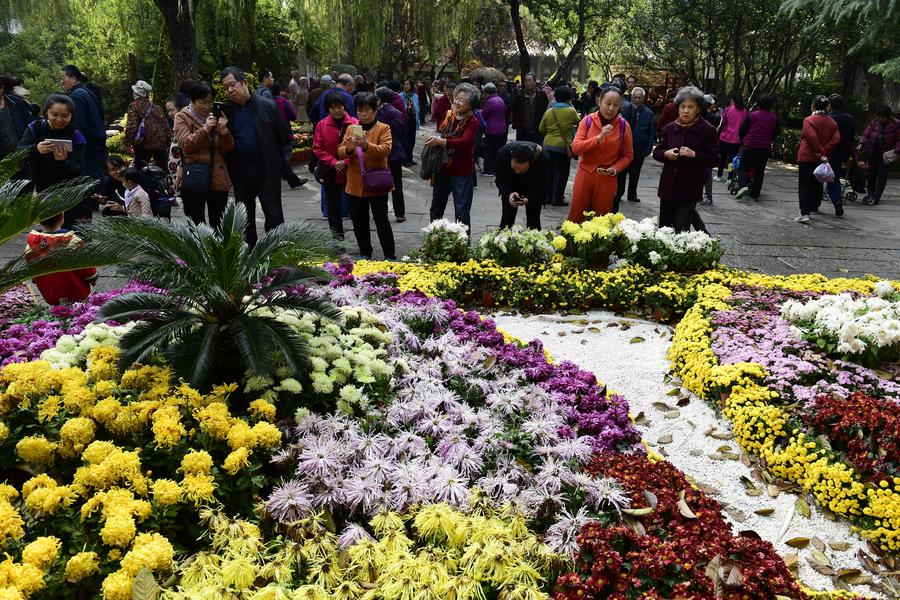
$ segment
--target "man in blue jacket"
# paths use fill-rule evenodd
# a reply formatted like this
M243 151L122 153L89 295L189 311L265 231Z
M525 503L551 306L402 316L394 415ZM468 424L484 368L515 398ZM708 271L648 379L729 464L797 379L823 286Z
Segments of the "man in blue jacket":
M347 114L355 118L356 116L355 102L353 97L353 93L355 89L355 82L351 75L344 73L339 76L333 90L338 92L344 100ZM310 116L314 123L327 116L328 111L324 104L327 93L323 93L319 98L313 108L313 112Z
M106 126L102 102L98 87L87 84L87 79L81 71L74 65L67 65L62 68L61 85L64 91L70 95L75 106L74 120L77 128L86 139L84 166L84 174L102 180L106 175Z
M617 193L614 199L613 212L618 212L620 202L625 190L625 182L628 178L628 189L627 200L631 202L641 202L637 195L637 187L641 171L645 158L652 152L654 139L653 129L654 119L653 112L645 105L646 99L646 91L640 87L634 87L631 93L631 103L633 107L629 121L632 131L634 157L628 168L618 175Z

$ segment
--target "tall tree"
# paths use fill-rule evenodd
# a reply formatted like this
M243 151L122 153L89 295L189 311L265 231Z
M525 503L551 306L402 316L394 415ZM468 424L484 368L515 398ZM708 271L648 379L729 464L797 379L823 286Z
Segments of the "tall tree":
M510 14L515 34L516 43L519 54L519 73L522 78L531 70L531 61L529 52L525 41L521 15L521 5L520 0L508 0L510 8Z
M175 82L180 82L186 79L196 79L198 74L198 62L197 39L194 17L199 0L153 0L162 14L168 36L171 52L173 76Z

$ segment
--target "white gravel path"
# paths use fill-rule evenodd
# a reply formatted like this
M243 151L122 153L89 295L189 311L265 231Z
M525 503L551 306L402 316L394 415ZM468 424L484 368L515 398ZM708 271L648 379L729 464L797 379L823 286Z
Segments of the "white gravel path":
M859 569L862 575L869 575L857 556L858 549L866 550L866 543L853 533L846 522L830 520L812 504L809 518L796 511L797 494L772 488L773 498L765 485L740 458L741 451L730 434L730 424L704 401L682 389L676 397L669 394L679 386L666 382L669 365L665 358L672 334L672 328L652 322L620 317L605 311L593 311L583 315L568 316L550 315L523 316L505 313L493 315L500 328L525 341L539 338L555 360L569 360L592 372L611 389L625 396L647 444L692 478L723 505L725 515L736 531L752 530L775 545L778 552L790 562L797 556L800 580L811 589L835 590L832 578L813 569L810 562L825 558L836 572L841 569ZM802 550L789 546L785 542L800 537L819 538ZM865 586L850 586L856 592L872 598L887 598ZM846 550L836 550L827 545L832 542L849 544ZM769 516L754 514L759 509L775 509ZM749 495L747 484L759 490L758 495Z

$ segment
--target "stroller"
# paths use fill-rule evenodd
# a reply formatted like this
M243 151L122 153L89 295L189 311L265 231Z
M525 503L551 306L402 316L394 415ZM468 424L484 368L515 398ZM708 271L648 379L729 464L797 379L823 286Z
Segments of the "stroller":
M153 163L144 165L140 169L140 182L141 186L147 193L151 202L151 208L154 216L171 222L171 209L177 202L174 195L170 193L167 187L168 185L167 174L163 169Z
M859 194L866 195L867 191L867 176L868 166L857 157L853 156L848 161L845 177L841 180L842 190L842 195L844 202L856 202Z
M740 189L737 172L740 165L741 157L741 153L738 153L731 162L727 166L728 175L727 178L727 189L731 195L736 195ZM753 170L751 169L748 173L748 186L752 186Z

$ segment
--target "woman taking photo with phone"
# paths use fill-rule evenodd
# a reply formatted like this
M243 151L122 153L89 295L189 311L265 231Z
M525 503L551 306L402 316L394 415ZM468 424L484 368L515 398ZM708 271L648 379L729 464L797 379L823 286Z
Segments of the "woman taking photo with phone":
M175 137L182 151L182 172L180 188L185 214L196 224L206 222L204 213L208 210L209 224L213 229L219 228L231 185L224 154L234 149L234 139L227 126L227 117L221 113L221 105L214 106L212 88L207 82L199 82L189 89L190 104L176 114L174 127Z
M34 190L40 192L53 185L81 176L83 172L86 139L76 128L73 120L74 105L70 97L62 94L52 94L47 99L44 106L43 117L32 122L26 129L18 145L18 150L26 150L30 152L28 158ZM88 197L78 205L65 213L64 228L70 228L76 220L90 220L92 211L92 198Z

